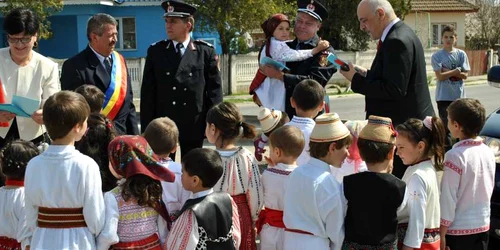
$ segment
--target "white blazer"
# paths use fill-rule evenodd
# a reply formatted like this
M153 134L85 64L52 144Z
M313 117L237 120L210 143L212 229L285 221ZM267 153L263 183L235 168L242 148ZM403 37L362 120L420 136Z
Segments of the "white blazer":
M60 90L58 64L34 51L32 58L28 65L22 66L17 65L10 57L9 47L0 49L0 79L3 85L5 92L5 97L6 103L11 103L13 95L16 95L38 100L41 108L46 99ZM29 141L34 139L41 135L45 130L43 126L36 124L32 118L17 117L17 122L20 138L21 139ZM0 127L0 137L5 138L10 128L12 122L11 120L9 127Z

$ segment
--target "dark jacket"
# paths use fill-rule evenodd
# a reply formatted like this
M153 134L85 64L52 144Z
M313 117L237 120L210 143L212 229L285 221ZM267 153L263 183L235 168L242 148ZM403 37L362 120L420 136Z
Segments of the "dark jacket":
M409 118L417 118L422 120L427 116L433 116L434 112L427 82L425 60L424 52L420 40L415 34L413 30L401 21L399 21L390 29L385 39L377 53L370 69L365 78L359 74L355 74L353 78L351 87L354 92L365 95L366 109L366 119L371 115L387 117L391 118L394 125L400 124L404 122Z
M90 47L88 45L87 48L71 58L65 61L62 67L61 80L60 78L62 90L74 90L80 86L86 84L97 86L104 94L109 86L111 78L104 67ZM135 135L139 134L135 107L133 103L133 93L130 80L130 76L128 76L127 83L127 93L122 107L114 119L114 125L118 132L122 134L130 134Z
M329 52L334 53L333 47L330 46L328 49L321 53L316 54L312 57L302 61L292 62L287 62L286 65L290 69L289 73L285 73L283 78L286 91L285 110L291 119L295 114L295 110L291 106L290 102L295 86L304 79L313 79L319 82L324 88L332 76L337 70L333 64L327 62L327 57ZM319 37L317 35L309 41L305 43L301 43L297 46L299 42L297 39L287 43L290 48L300 50L312 49L316 47L319 41Z
M214 105L222 101L222 90L220 72L218 66L218 58L212 45L202 41L196 41L192 39L179 62L173 41L163 40L151 45L148 50L143 76L141 91L141 127L143 131L150 122L155 118L167 116L175 122L179 130L180 140L196 140L204 137L206 112Z

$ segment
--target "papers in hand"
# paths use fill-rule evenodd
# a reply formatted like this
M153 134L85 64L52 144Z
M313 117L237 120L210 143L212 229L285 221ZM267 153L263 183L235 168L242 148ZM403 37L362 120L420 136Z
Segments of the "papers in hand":
M0 104L0 111L6 111L15 114L16 116L25 117L31 117L31 116L35 111L39 109L40 103L39 101L32 99L24 97L14 95L12 99L12 103L8 104Z
M290 69L283 64L270 58L270 57L265 56L260 60L260 64L265 65L265 64L273 66L279 70L282 71L283 69L290 70Z

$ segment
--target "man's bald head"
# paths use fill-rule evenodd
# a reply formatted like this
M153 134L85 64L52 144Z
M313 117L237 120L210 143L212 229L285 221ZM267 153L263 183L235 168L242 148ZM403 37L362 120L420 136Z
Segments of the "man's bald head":
M393 8L389 1L385 0L362 0L358 5L357 13L360 24L360 29L366 31L371 37L374 40L380 39L382 35L383 31L393 20L397 18Z

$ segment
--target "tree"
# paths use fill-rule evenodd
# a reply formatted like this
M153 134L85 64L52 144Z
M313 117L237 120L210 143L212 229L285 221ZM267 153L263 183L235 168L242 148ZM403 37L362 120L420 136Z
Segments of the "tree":
M360 30L357 14L357 8L359 1L331 0L325 2L325 6L329 12L329 18L324 22L320 31L322 38L329 40L335 49L359 51L360 50L367 50L369 37L364 31ZM389 0L399 18L404 19L404 16L410 12L410 0Z
M0 10L4 16L10 11L15 8L19 7L23 7L31 9L37 16L40 21L40 30L38 34L40 38L47 39L51 37L52 33L50 27L51 23L48 19L49 16L62 10L63 6L63 0L5 0L3 2L6 6L0 8Z
M202 31L211 31L216 30L219 35L223 54L229 54L231 41L236 38L241 34L260 28L261 23L271 15L276 13L293 14L295 10L294 4L287 0L275 0L271 1L267 0L190 0L191 3L197 6L196 19L197 23L196 27Z
M494 48L496 44L500 42L500 15L497 14L500 9L500 0L476 0L473 2L479 9L477 12L470 14L469 18L466 24L466 28L468 35L466 38L466 47L470 49L483 49Z

